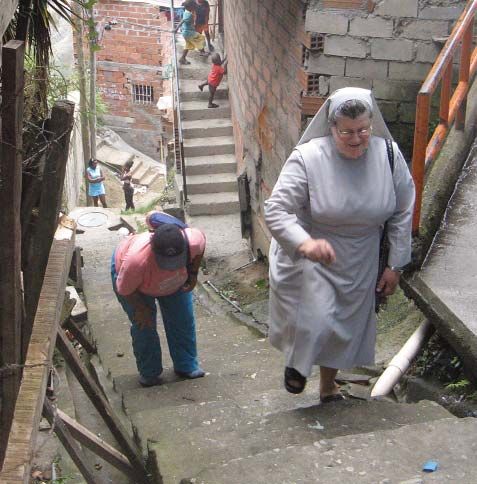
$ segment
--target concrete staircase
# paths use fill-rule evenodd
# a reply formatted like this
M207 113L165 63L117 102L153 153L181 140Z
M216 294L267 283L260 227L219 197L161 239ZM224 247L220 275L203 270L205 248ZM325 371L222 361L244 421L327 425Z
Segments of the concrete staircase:
M192 65L181 65L179 70L180 82L181 111L184 139L184 149L187 179L187 189L189 201L188 214L192 216L209 215L238 214L239 210L238 192L237 188L235 151L227 82L225 77L216 93L215 100L219 108L207 108L209 92L207 86L202 93L198 88L198 84L204 82L210 69L210 59L198 58L193 54L188 57ZM182 184L182 179L177 176L178 184Z
M132 170L133 178L132 180L134 184L141 185L148 187L152 185L159 177L163 176L163 168L160 167L158 163L149 161L146 157L142 157L134 153L118 149L106 143L100 143L97 148L97 159L102 162L105 162L121 170L125 163L132 160L134 164Z
M112 294L108 262L119 236L105 227L87 229L77 236L77 243L83 247L84 269L83 275L89 320L103 370L97 374L108 375L122 401L143 450L148 452L152 470L156 472L155 482L163 484L291 484L330 483L397 484L420 484L431 482L475 484L477 445L477 418L457 419L436 403L424 401L414 404L401 404L391 401L370 401L354 399L323 405L318 402L318 375L311 377L303 395L290 395L283 388L283 356L270 345L264 336L242 324L228 313L230 309L202 288L197 289L195 299L199 360L206 373L204 379L184 380L174 375L160 320L158 326L162 342L164 371L162 386L140 388L130 340L128 319ZM427 460L439 461L439 469L432 474L423 474L422 467Z

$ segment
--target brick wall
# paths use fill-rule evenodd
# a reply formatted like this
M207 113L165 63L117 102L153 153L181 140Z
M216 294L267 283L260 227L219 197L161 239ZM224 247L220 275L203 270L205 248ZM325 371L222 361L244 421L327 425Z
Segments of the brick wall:
M371 0L367 1L321 0L312 0L307 11L305 27L312 38L319 38L320 42L315 42L315 48L307 51L305 63L306 74L312 81L310 94L319 97L327 96L336 89L347 86L372 88L392 133L409 160L412 152L416 95L423 81L427 75L453 25L465 6L466 1L436 0Z
M156 28L164 28L166 21L165 14L159 12L159 8L146 2L142 3L110 0L99 0L93 8L98 31L102 37L100 41L102 48L97 53L97 86L107 106L108 113L104 118L105 123L117 131L129 144L156 159L160 158L158 151L162 127L160 114L156 104L163 92L162 68L162 40L164 35L164 43L169 43L168 34L159 32ZM153 98L151 104L134 101L134 85L148 86L152 88ZM110 30L103 30L108 21L117 21Z
M304 37L304 2L297 0L237 0L233 2L224 2L224 18L225 46L229 61L228 79L236 145L236 154L240 173L246 170L250 183L253 218L253 233L252 240L254 249L260 248L266 254L269 236L263 222L262 209L264 200L268 197L282 166L298 139L301 129L301 93L303 88L297 80L302 70L302 61Z

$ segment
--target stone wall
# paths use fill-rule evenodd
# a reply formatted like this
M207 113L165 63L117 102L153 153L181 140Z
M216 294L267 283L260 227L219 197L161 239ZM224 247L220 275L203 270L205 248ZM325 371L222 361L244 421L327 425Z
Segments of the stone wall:
M354 86L372 88L392 133L409 159L412 152L416 95L423 81L429 72L456 20L467 3L436 0L372 0L368 2L357 0L346 2L342 0L315 0L310 3L306 16L305 28L311 34L315 48L308 50L305 62L307 76L314 76L313 95L325 97L339 87Z
M81 196L82 190L84 194L85 187L84 178L85 169L84 164L83 150L81 132L81 126L79 108L79 91L68 94L68 99L75 103L75 119L70 139L68 160L66 165L65 178L63 192L63 205L67 212L71 211L77 206Z
M105 124L115 130L132 146L155 159L159 159L159 140L162 127L159 110L155 107L162 93L162 41L169 43L169 34L160 32L156 28L166 28L165 14L159 12L159 8L147 2L140 3L115 0L100 0L94 7L97 29L101 36L100 43L102 47L97 53L97 86L107 106L107 115L103 117ZM142 96L138 99L137 90L142 88L133 86L147 86L146 89L152 89L152 95ZM109 20L116 22L110 30L103 29Z
M439 0L313 0L309 2L295 0L260 1L238 0L234 2L224 2L225 46L229 60L229 81L237 159L240 173L246 171L250 184L253 226L252 247L266 253L270 236L263 222L263 204L274 185L283 164L298 140L304 126L333 90L347 86L372 88L391 131L409 160L412 152L416 95L458 17L465 6L465 1Z
M229 62L228 80L239 174L245 170L250 181L251 201L253 217L253 230L252 241L254 249L260 248L263 252L267 252L269 236L263 222L262 209L264 200L268 197L283 164L293 148L300 134L302 121L300 100L303 87L297 82L302 68L302 46L305 41L304 21L305 3L298 0L237 0L233 2L224 2L224 15L225 47Z

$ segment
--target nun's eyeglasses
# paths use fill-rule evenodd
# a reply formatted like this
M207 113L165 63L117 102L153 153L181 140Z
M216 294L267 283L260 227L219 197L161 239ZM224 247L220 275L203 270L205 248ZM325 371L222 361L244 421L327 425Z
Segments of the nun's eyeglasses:
M372 126L369 126L369 127L356 130L340 129L336 128L336 130L339 136L344 139L349 139L353 137L355 133L360 137L363 138L367 137L371 134L372 130Z

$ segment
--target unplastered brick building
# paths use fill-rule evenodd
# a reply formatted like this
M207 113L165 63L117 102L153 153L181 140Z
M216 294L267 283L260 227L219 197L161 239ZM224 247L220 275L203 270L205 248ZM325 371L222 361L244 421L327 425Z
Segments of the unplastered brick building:
M158 30L169 28L165 13L161 11L156 2L127 0L99 0L94 6L94 13L101 49L96 53L97 63L97 87L107 107L107 112L103 117L104 123L120 134L129 144L155 159L160 159L160 146L163 129L160 113L156 105L163 91L163 79L168 76L168 67L163 65L162 45L169 42L169 34Z
M262 0L237 0L224 3L224 21L225 45L229 59L229 86L239 171L247 175L250 197L252 245L266 254L270 237L263 221L263 203L268 198L283 165L307 123L331 92L346 85L372 89L393 135L409 160L412 150L416 95L466 2L449 0Z

